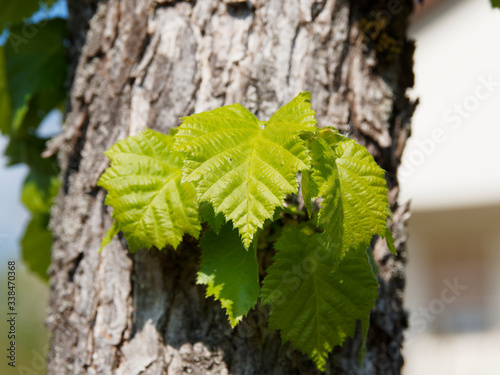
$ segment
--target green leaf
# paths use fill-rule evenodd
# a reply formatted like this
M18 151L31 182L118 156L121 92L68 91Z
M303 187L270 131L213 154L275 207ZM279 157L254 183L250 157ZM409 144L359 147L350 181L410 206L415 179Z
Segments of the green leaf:
M277 253L274 258L274 262L267 270L268 274L264 280L261 294L263 303L271 305L271 314L269 320L270 328L280 330L283 341L291 341L295 348L299 348L312 359L320 370L324 371L326 359L336 345L341 345L347 336L352 337L355 331L356 321L360 320L363 328L368 326L370 312L378 295L378 285L367 259L364 246L349 252L340 264L336 271L332 272L332 254L321 234L315 234L310 237L295 228L288 228L276 243Z
M26 228L23 236L21 240L21 250L23 262L29 270L33 272L43 279L48 281L47 270L50 264L51 255L52 237L51 231L48 228L48 224L50 216L49 214L38 214L33 216Z
M215 214L213 207L209 202L201 202L199 208L200 216L202 222L207 222L212 230L217 234L219 234L221 229L225 222L223 213Z
M230 322L233 328L255 305L259 294L259 282L258 265L256 255L256 240L248 251L242 245L237 231L233 229L231 223L226 223L218 236L212 229L205 233L200 242L203 251L201 258L201 269L198 274L197 283L207 285L206 296L214 296L226 310Z
M295 130L310 131L316 131L316 125L315 112L311 106L311 97L310 92L303 92L298 95L290 102L282 107L273 115L269 121L269 124L273 123L277 124L279 123L283 124L286 128L289 127Z
M500 0L491 0L491 4L493 8L500 8Z
M277 111L268 122L259 121L253 114L239 104L235 104L184 118L175 136L175 148L187 154L183 170L185 180L194 183L200 200L212 203L216 213L222 212L227 220L231 220L241 235L245 248L249 247L254 235L267 219L271 219L276 207L282 207L286 194L297 192L296 175L298 171L309 169L310 161L308 150L298 135L302 131L315 131L314 111L310 108L310 93L302 93L289 104Z
M172 151L172 137L150 130L146 130L138 135L130 137L115 144L105 154L111 161L111 165L100 178L98 185L108 190L106 203L113 208L112 216L116 220L118 227L123 233L127 240L131 251L154 246L161 249L168 245L177 247L185 233L197 237L201 229L198 217L198 206L195 189L191 183L181 183L181 169L184 158L182 154Z
M30 38L23 36L23 26L18 26L11 28L8 40L4 48L7 83L11 108L11 123L9 133L14 134L21 131L25 117L30 109L31 102L35 101L33 112L37 114L41 111L45 113L63 102L66 94L64 84L67 77L67 64L66 49L63 45L63 41L67 34L66 21L61 19L53 19L29 26L34 35ZM5 131L5 124L1 127ZM40 121L42 116L38 116Z
M365 147L361 146L351 139L344 137L334 130L326 128L321 131L313 147L313 179L318 193L323 199L318 216L318 224L324 231L326 237L334 253L334 265L338 263L345 255L349 249L356 249L362 244L368 245L373 235L386 235L387 219L391 214L389 206L387 184L385 178L385 173L376 163Z

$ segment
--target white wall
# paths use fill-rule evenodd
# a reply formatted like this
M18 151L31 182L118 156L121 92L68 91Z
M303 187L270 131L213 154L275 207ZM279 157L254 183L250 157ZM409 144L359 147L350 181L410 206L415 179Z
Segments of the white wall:
M446 12L414 26L411 32L417 43L415 58L415 70L416 80L413 94L421 99L413 120L413 131L404 154L399 176L401 180L401 202L412 198L414 210L460 205L468 205L500 202L500 10L492 10L489 0L452 1ZM493 85L484 85L488 81L492 81Z
M428 374L479 375L500 374L500 368L497 357L500 352L500 108L500 10L492 10L489 0L458 0L449 2L444 11L423 19L411 29L411 34L416 40L415 68L416 80L412 94L421 101L413 120L413 134L407 145L399 175L401 183L400 202L412 199L413 220L410 224L409 259L407 274L406 306L410 308L410 323L420 308L430 308L444 287L443 280L457 278L469 288L446 306L445 310L433 321L429 321L424 332L413 324L408 333L409 339L405 346L405 366L402 372L407 375ZM462 313L470 312L471 306L483 308L481 316L490 324L463 331L458 330L452 334L434 329L439 319L445 326ZM441 258L441 268L436 267L436 259ZM490 87L484 81L492 81Z

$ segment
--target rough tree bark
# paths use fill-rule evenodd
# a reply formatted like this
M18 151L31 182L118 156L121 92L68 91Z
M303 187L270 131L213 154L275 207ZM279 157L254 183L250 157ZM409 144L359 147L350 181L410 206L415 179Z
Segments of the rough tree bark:
M373 310L363 370L358 368L359 335L329 357L327 373L345 374L399 374L403 363L401 353L406 317L402 304L404 276L407 207L397 206L398 185L396 172L410 127L409 122L414 106L404 94L413 84L412 62L413 43L407 40L406 30L413 1L325 0L253 0L245 2L226 0L175 1L171 0L69 0L72 68L70 99L63 133L50 144L48 153L58 151L63 185L52 213L51 225L55 238L52 255L50 312L46 323L53 334L47 368L50 374L318 374L311 362L289 344L282 344L277 332L269 332L262 322L266 307L259 307L236 329L232 331L218 302L204 297L204 287L195 284L199 252L193 240L188 240L176 251L149 251L130 255L123 239L117 238L99 255L100 240L111 224L108 208L104 204L105 192L95 184L109 162L102 153L117 141L146 127L165 132L179 123L179 117L239 101L264 120L299 92L310 90L319 123L337 126L365 145L387 172L398 257L389 255L384 242L374 242L375 258L379 265L380 298ZM262 262L269 263L269 256L264 256Z

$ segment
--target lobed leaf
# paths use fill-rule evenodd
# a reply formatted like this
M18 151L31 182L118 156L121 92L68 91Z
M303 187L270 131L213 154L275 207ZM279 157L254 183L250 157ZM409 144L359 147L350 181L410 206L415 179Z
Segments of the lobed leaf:
M388 244L392 239L390 231L386 231L387 225L387 219L391 214L388 200L385 173L376 163L365 147L361 146L351 139L344 137L334 130L326 128L319 132L319 136L313 146L313 156L314 160L312 181L315 187L310 189L323 198L320 210L318 214L318 225L324 230L324 234L334 253L334 265L338 263L345 255L349 249L355 249L363 244L367 245L375 234L388 238Z
M177 247L185 233L197 237L201 229L198 216L198 206L194 186L188 182L181 182L182 173L183 155L172 150L173 138L149 129L137 135L118 142L105 153L111 161L111 165L100 178L98 185L108 190L106 204L114 208L112 215L127 240L131 251L156 246L159 250L168 245ZM111 233L118 232L115 227ZM104 241L109 242L110 238Z
M265 220L271 219L276 208L282 206L286 195L297 191L296 175L298 171L310 169L310 160L308 150L298 135L301 131L315 131L314 111L310 108L310 93L301 93L287 105L278 110L268 122L259 121L253 114L239 104L230 105L210 111L185 117L175 136L175 149L187 154L183 170L184 180L194 183L200 200L212 203L216 214L222 212L227 220L231 220L240 233L244 246L248 249L257 230L262 227Z
M378 295L378 285L367 259L364 246L349 252L342 261L336 271L332 272L332 254L322 235L317 233L309 236L296 228L288 228L275 244L277 252L264 280L261 295L263 303L271 306L269 324L270 328L280 330L283 341L291 341L295 348L299 348L312 359L320 370L324 371L326 359L336 345L341 345L347 336L352 337L356 327L356 321L360 320L364 333L369 323L370 312Z

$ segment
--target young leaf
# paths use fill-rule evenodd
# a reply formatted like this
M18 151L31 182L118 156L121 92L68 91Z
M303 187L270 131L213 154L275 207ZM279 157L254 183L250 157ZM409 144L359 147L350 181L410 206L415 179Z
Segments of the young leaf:
M265 220L272 218L275 208L283 205L286 194L297 192L296 175L298 171L308 169L310 165L308 150L298 135L302 131L315 131L314 111L310 107L310 93L301 93L293 101L276 112L268 122L262 122L238 103L184 118L175 136L175 148L187 154L183 170L185 181L194 182L200 200L212 203L216 213L223 212L227 220L231 220L241 235L245 248L248 248L257 230L262 227Z
M376 163L366 148L330 129L325 128L321 132L313 147L313 178L318 194L324 198L318 216L318 224L322 229L334 252L334 264L338 263L345 255L349 249L356 249L362 244L368 244L373 235L386 236L387 219L391 213L389 206L386 181L384 177L384 172Z
M175 249L181 241L184 233L197 237L201 229L198 217L198 208L195 189L191 183L181 183L181 168L183 161L183 155L171 150L173 141L171 137L151 130L147 130L137 135L118 142L105 153L111 161L111 165L100 178L98 185L108 190L106 204L114 208L112 215L116 222L119 230L123 232L132 251L153 246L161 249L167 245L172 245Z
M315 234L310 237L296 228L290 228L285 230L275 246L278 251L274 258L274 262L267 270L268 274L264 280L261 294L263 303L271 305L271 314L269 320L270 328L280 330L283 341L291 341L295 347L300 349L312 359L320 370L324 371L327 356L337 345L341 345L348 336L353 336L358 318L364 329L369 323L369 314L378 295L378 285L367 259L364 247L350 251L342 261L336 271L332 272L332 254L321 234Z
M236 326L243 316L247 314L249 310L255 306L259 293L258 265L256 255L256 240L248 250L244 249L237 231L233 229L231 223L226 223L218 236L211 230L205 233L200 242L202 248L201 267L197 280L198 284L207 284L207 297L212 296L221 301L221 305L225 308L232 327Z
M312 108L310 103L311 97L310 92L304 92L298 94L292 101L282 107L273 115L269 121L269 123L276 123L289 124L284 126L290 126L297 130L310 131L315 131L317 122L315 118L315 112Z

